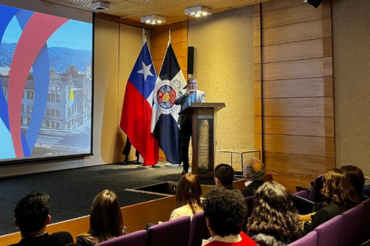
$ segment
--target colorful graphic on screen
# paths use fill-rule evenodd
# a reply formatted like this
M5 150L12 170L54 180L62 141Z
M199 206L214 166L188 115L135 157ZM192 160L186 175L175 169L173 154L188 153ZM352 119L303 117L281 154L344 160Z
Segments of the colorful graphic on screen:
M0 5L0 82L2 90L0 90L0 162L18 159L22 159L65 156L87 154L91 154L91 121L92 99L92 24L84 22L2 5Z

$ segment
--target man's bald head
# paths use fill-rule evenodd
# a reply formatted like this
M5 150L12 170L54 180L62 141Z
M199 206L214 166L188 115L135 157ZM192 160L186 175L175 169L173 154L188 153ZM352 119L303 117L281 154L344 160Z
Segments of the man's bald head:
M258 180L263 180L263 179L265 175L265 170L266 172L265 166L259 159L251 157L246 160L244 164L243 176L247 179L248 178L253 181Z

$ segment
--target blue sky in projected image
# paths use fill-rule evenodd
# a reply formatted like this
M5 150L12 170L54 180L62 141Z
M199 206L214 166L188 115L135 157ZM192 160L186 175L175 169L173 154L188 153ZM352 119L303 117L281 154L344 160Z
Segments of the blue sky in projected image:
M92 25L88 23L72 20L70 20L62 26L51 36L47 42L48 47L61 47L68 48L76 50L81 50L92 51L92 45L86 45L88 44L92 44ZM21 34L21 29L15 17L9 24L4 34L2 42L5 43L17 43Z

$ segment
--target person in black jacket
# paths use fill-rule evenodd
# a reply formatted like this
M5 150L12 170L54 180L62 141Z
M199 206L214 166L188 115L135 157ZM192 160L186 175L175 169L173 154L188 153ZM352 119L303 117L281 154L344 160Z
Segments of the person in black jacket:
M250 157L252 158L247 159L244 164L243 176L246 182L245 183L245 187L243 191L242 192L244 196L244 197L253 196L254 196L256 190L264 183L263 178L264 178L266 169L265 166L259 159Z
M73 239L70 233L66 232L57 232L50 235L46 232L46 225L50 223L51 217L49 214L50 204L48 195L44 193L40 192L30 192L22 197L18 202L14 210L15 219L14 221L15 225L19 227L21 233L22 239L16 244L10 246L46 246L50 245L57 246L65 246L66 244L73 243Z
M325 198L324 207L316 212L312 217L312 221L309 228L307 232L314 230L316 227L349 209L357 205L358 201L355 191L351 183L350 179L344 171L339 169L334 168L328 171L323 177L323 188L321 191Z

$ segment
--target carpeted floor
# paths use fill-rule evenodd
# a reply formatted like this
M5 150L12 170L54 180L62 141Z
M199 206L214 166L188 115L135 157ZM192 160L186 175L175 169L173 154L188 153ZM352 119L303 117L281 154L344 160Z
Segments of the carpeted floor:
M160 198L161 196L124 191L128 188L135 188L167 181L177 181L181 176L182 167L176 165L172 167L165 167L165 163L161 162L154 168L138 168L137 165L118 165L114 164L52 172L36 174L0 179L0 235L6 234L18 231L18 229L13 223L13 210L16 203L20 197L30 191L41 191L50 195L51 205L50 214L52 218L52 222L56 222L87 215L89 214L92 201L97 194L104 189L108 189L114 191L118 195L121 206L125 206L154 199Z

